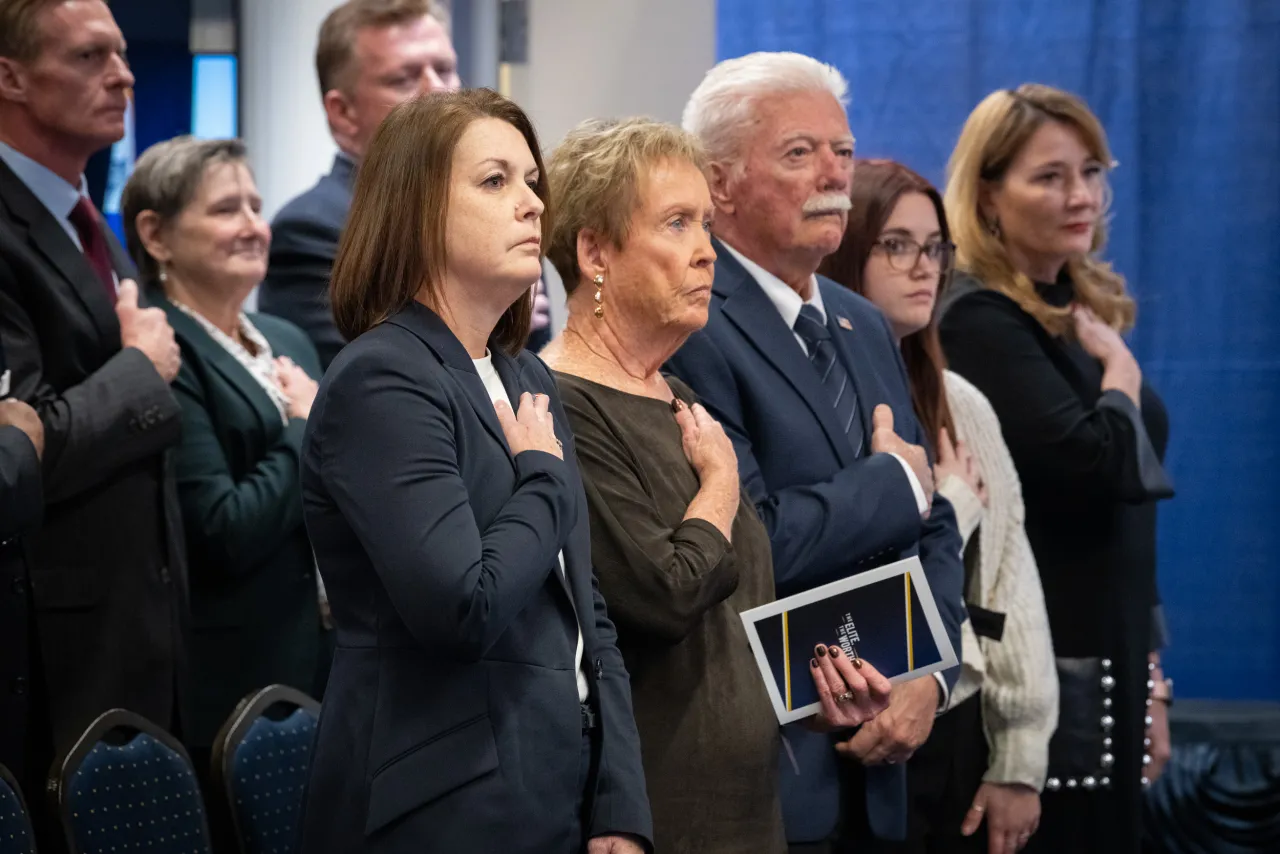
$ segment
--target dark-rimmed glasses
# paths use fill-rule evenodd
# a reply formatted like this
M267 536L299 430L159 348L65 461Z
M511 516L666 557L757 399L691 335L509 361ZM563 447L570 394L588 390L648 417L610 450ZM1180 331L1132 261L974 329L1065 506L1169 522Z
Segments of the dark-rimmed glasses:
M920 262L921 258L928 258L944 274L950 272L955 256L955 245L947 241L930 241L922 245L912 238L895 236L878 239L873 246L885 255L891 269L900 273L910 273Z

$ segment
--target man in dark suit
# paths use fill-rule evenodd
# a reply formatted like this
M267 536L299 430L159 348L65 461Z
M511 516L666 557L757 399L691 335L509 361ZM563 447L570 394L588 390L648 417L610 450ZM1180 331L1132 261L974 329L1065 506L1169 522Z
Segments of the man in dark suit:
M39 461L44 447L43 426L36 412L24 402L6 398L11 379L0 347L0 722L0 764L6 765L28 792L28 797L38 796L38 770L28 767L28 721L32 694L29 579L20 536L35 532L40 520L43 503Z
M80 188L87 157L122 136L127 93L133 81L124 57L124 40L105 2L51 2L0 5L0 207L0 336L12 373L12 393L38 411L47 437L43 458L44 524L26 545L54 749L64 752L99 713L114 707L130 708L166 728L176 728L185 579L180 521L167 451L180 434L179 408L168 387L181 362L174 335L161 310L138 306L131 265Z
M321 26L316 56L316 68L330 132L338 148L330 173L320 178L316 185L286 204L275 217L267 276L259 291L259 309L294 322L312 338L325 369L345 343L334 324L328 301L329 276L351 199L355 171L376 128L395 105L422 93L460 88L456 56L448 31L446 14L431 0L350 0L334 9Z
M685 125L707 145L718 257L708 324L673 357L670 367L692 387L735 442L742 481L770 533L778 595L789 595L918 553L956 653L963 616L961 542L950 505L933 491L931 470L897 345L882 315L867 301L815 274L821 260L839 246L847 222L854 145L842 103L846 83L833 68L796 54L757 54L721 63L709 73L686 107ZM795 757L781 762L784 811L792 850L825 851L903 837L906 827L905 761L927 737L959 669L895 686L889 710L854 734L832 740L793 725L786 730Z

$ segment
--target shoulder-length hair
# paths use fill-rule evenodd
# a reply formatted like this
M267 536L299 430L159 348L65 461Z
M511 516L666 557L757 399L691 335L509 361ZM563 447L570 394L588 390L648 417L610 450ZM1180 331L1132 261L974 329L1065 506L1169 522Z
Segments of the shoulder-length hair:
M855 167L851 189L852 207L840 247L823 261L818 272L861 295L865 295L865 269L876 242L901 197L912 192L924 194L935 206L943 241L951 240L950 231L942 199L936 188L920 175L902 164L888 160L859 160ZM930 322L925 328L904 338L901 343L902 356L907 370L914 410L930 441L936 443L941 428L946 427L953 441L956 437L955 426L946 396L943 375L946 365L937 330L938 308L950 273L943 272Z
M1055 307L1042 300L1030 278L1015 267L996 227L985 219L982 209L983 191L999 184L1032 135L1047 122L1056 122L1078 131L1091 156L1110 169L1113 162L1102 124L1081 99L1067 92L1041 84L1025 84L1015 89L992 92L974 109L966 121L949 163L944 199L954 232L959 266L972 274L986 286L1006 294L1053 335L1069 334L1073 329L1070 307ZM1090 253L1069 260L1066 267L1075 289L1075 300L1091 308L1104 322L1122 331L1132 327L1136 314L1134 302L1126 292L1124 278L1098 257L1106 242L1106 215L1112 197L1107 187L1103 215L1096 227Z
M488 89L425 94L396 107L377 129L357 174L350 211L339 245L330 283L330 300L337 329L349 341L411 304L421 294L428 306L438 313L443 309L441 288L448 260L445 237L454 150L467 128L478 119L493 118L508 122L524 136L540 173L534 191L547 207L540 221L543 246L548 245L551 226L548 183L535 131L525 113L515 103ZM499 347L513 356L527 341L532 311L532 288L504 312L492 335Z

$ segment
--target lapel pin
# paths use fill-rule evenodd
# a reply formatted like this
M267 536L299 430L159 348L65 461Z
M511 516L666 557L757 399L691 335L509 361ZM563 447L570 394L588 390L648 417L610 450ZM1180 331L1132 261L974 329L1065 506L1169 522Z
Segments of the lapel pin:
M849 331L853 331L853 327L850 321L846 318L842 316L838 316L837 321L839 326L845 330Z

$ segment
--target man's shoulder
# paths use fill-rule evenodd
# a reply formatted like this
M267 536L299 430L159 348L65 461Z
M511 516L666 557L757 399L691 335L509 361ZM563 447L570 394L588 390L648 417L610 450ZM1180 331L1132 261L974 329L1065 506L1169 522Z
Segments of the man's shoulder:
M340 230L346 218L351 201L349 189L327 175L320 178L315 185L291 199L279 210L272 222L273 231L278 232L291 227L320 224Z
M829 314L835 311L855 325L871 324L878 329L884 325L884 315L871 301L828 278L818 275L817 280L824 306Z

